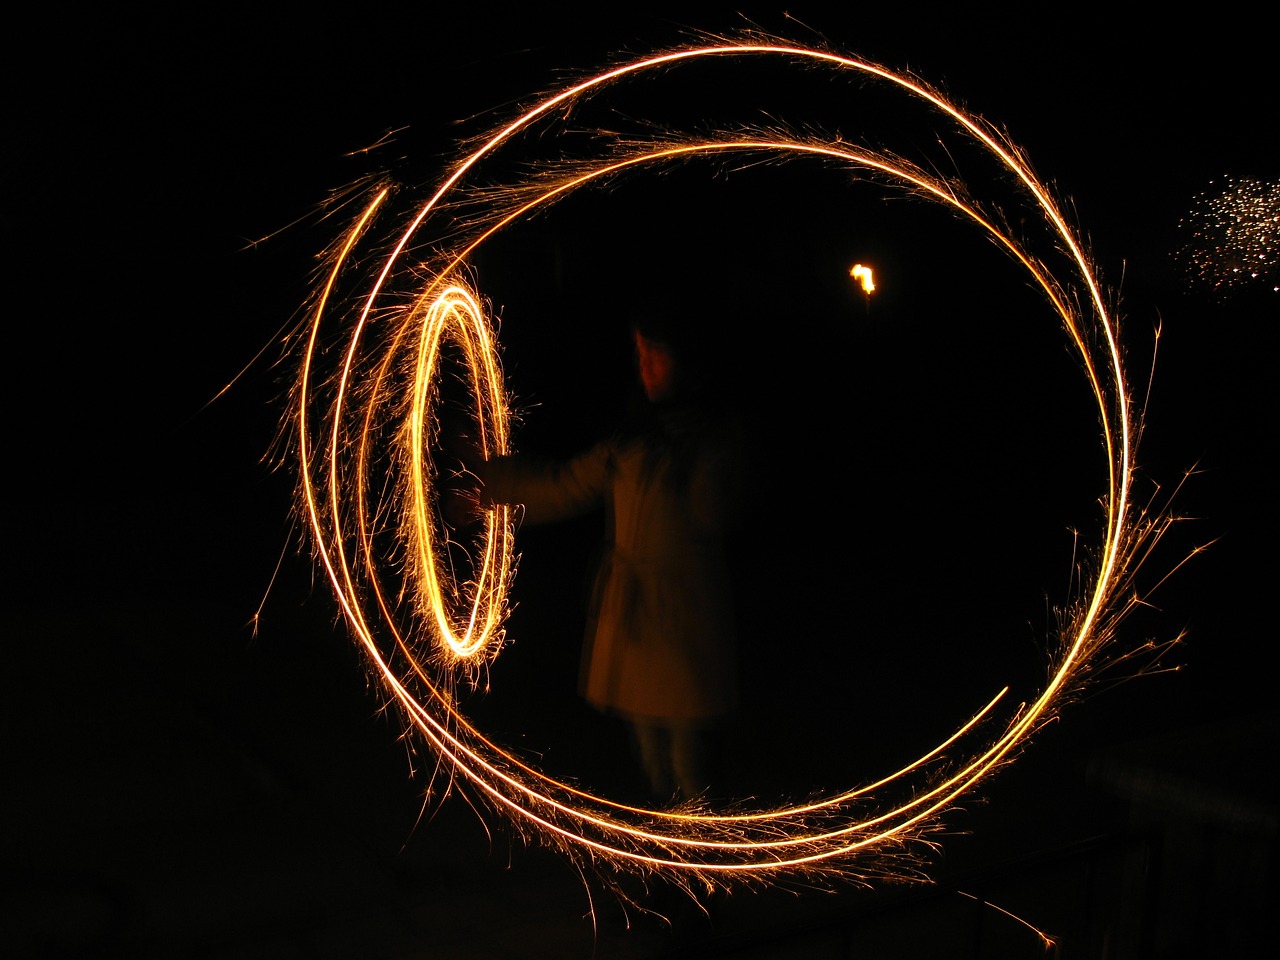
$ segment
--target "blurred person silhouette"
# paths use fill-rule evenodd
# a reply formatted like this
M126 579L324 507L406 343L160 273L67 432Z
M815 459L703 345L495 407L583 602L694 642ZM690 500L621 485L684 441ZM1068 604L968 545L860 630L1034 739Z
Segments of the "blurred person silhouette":
M599 509L605 513L605 541L591 596L579 682L580 693L598 710L622 718L628 725L654 801L707 797L711 789L709 737L737 711L738 687L733 596L728 555L742 500L741 435L703 376L706 361L687 331L660 309L641 314L632 325L635 359L644 400L613 434L584 453L562 462L544 462L517 454L470 465L481 485L477 495L481 504L522 504L525 523L551 523Z

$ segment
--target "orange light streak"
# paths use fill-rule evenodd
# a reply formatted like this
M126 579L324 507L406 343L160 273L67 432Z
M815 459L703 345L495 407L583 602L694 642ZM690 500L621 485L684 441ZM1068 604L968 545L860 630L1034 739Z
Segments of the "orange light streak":
M450 168L442 183L399 232L388 237L367 285L337 299L355 252L382 213L390 192L382 187L330 256L328 272L311 306L292 409L301 498L319 562L374 676L436 758L446 786L459 783L522 831L556 846L577 862L662 874L693 890L758 877L829 874L862 879L920 877L920 854L943 814L1012 756L1106 658L1122 619L1137 602L1130 588L1138 564L1170 522L1132 507L1130 495L1137 421L1127 389L1114 322L1088 257L1047 189L1036 180L1022 154L983 120L968 115L922 82L857 58L752 38L740 44L721 40L633 61L552 94L491 134ZM494 743L468 721L453 694L459 679L473 681L502 648L508 589L514 574L513 519L505 507L487 511L477 542L470 545L471 573L461 584L440 557L449 544L437 511L441 479L431 455L438 445L436 411L444 342L463 357L474 445L486 457L507 451L509 417L493 329L466 265L487 240L575 190L664 162L737 153L773 158L815 158L924 198L965 218L1012 256L1042 292L1082 360L1101 426L1109 482L1102 501L1105 525L1090 581L1066 612L1043 690L1030 702L1000 712L1004 689L937 745L890 776L800 803L764 809L714 810L695 803L669 810L627 806L549 776ZM1002 226L1018 219L906 159L846 140L738 127L732 133L666 134L651 141L603 142L596 158L546 165L524 180L473 193L467 177L491 155L538 132L538 120L605 92L614 81L700 59L768 57L862 76L904 94L909 104L953 122L956 136L976 143L1016 185L1016 204L1043 228L1037 246ZM850 272L868 295L875 288L870 269L858 263ZM451 212L470 203L484 212L460 225ZM1065 251L1065 265L1053 268L1035 250ZM345 341L338 367L327 372L323 356Z
M508 422L507 403L490 328L479 303L469 289L457 285L446 288L428 305L421 321L420 347L412 380L413 403L409 419L409 540L420 602L435 626L435 632L454 657L463 660L477 656L489 646L495 655L506 611L506 589L513 570L512 526L506 506L486 511L477 578L463 591L441 567L431 499L436 480L426 461L425 452L431 444L431 399L438 376L440 340L447 334L462 348L469 376L470 394L476 400L473 421L477 427L477 449L486 458L508 453ZM470 607L464 618L456 619L452 610L459 606Z
M871 268L860 263L856 263L850 270L850 276L857 281L865 294L870 295L876 289Z

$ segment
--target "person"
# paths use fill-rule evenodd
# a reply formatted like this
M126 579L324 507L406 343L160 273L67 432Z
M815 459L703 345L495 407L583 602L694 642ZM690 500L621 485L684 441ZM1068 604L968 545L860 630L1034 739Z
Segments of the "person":
M564 462L543 462L520 456L496 458L474 465L482 504L522 504L526 523L547 523L602 509L606 516L605 546L592 593L579 682L581 695L598 710L618 716L628 724L654 800L704 798L711 789L707 748L709 733L736 711L738 693L733 596L726 550L739 513L740 443L730 418L718 410L674 328L651 320L633 325L636 364L646 403L622 428L587 451Z

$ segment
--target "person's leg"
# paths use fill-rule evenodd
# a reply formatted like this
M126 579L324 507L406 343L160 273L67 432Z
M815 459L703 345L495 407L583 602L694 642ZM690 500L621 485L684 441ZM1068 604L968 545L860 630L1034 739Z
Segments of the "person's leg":
M706 741L705 732L693 726L680 726L668 730L671 768L682 798L688 800L709 794L710 780L706 767Z
M648 780L651 794L654 799L661 802L669 801L675 793L677 783L674 777L671 760L671 735L669 731L652 723L633 720L630 727L642 767Z

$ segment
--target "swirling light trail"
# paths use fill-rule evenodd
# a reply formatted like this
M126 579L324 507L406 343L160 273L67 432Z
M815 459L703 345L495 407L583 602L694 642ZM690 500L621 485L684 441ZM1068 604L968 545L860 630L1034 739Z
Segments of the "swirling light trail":
M408 452L411 464L408 519L414 526L409 538L416 549L412 557L422 591L419 599L451 654L462 661L476 656L489 645L496 646L505 616L505 598L513 560L509 508L504 506L485 512L483 542L476 580L469 585L469 597L461 598L449 575L440 568L431 518L435 511L429 497L434 485L425 453L432 441L431 399L439 376L441 338L449 333L462 349L469 374L470 394L477 401L472 419L478 428L477 447L486 459L508 453L508 406L490 327L478 302L468 289L456 285L445 288L430 304L421 323L420 349L412 381L413 403L409 419ZM462 623L455 622L450 611L468 598L470 608Z
M500 127L460 160L388 245L369 281L341 300L354 252L386 205L391 188L382 185L330 255L328 271L309 311L292 412L301 497L316 553L371 670L440 763L436 769L528 833L557 846L578 863L661 874L690 889L758 878L830 874L863 879L919 877L919 856L943 812L1011 757L1107 657L1119 623L1136 602L1132 582L1138 563L1170 521L1133 507L1130 496L1137 418L1128 395L1114 321L1082 245L1021 154L997 131L920 81L857 58L750 37L744 42L721 40L635 60L557 92ZM433 462L442 336L462 354L473 437L484 456L504 452L508 442L504 387L481 297L468 284L470 260L486 241L573 191L647 166L737 153L772 158L812 157L941 205L973 223L1022 265L1060 320L1084 366L1101 425L1109 479L1103 505L1105 528L1088 589L1065 611L1043 691L998 720L1007 687L923 756L876 782L777 808L715 810L695 802L670 810L625 805L549 776L493 742L467 720L454 697L459 678L474 683L502 647L502 623L513 569L513 518L503 507L488 513L470 571L460 584L439 560L449 533L438 517L439 469ZM825 67L870 79L955 123L957 133L994 159L1044 233L1039 242L1062 262L1055 269L1026 241L1002 225L1015 219L973 198L967 185L926 171L924 166L844 139L754 129L612 140L592 159L561 159L498 188L469 187L466 179L481 163L558 110L572 108L621 79L709 58L739 59L753 57ZM324 375L324 356L345 338L341 364ZM458 210L477 209L475 217L458 222Z

